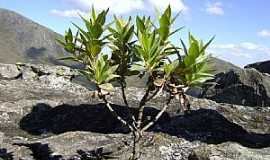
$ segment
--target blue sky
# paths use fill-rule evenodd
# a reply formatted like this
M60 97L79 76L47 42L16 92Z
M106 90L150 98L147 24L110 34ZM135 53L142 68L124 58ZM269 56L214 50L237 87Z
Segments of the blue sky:
M97 9L101 9L109 7L112 14L122 15L123 16L139 14L153 15L154 8L163 9L170 3L175 13L181 10L182 12L175 25L176 27L181 26L186 26L179 34L173 37L174 43L179 43L179 37L185 38L190 30L195 36L205 40L209 39L211 36L216 35L216 39L208 51L218 58L224 59L240 66L259 61L270 60L270 12L269 8L270 4L270 0L183 0L0 0L0 8L6 8L17 12L59 33L63 34L66 29L71 26L71 22L80 23L80 19L77 17L78 13L85 14L93 3Z

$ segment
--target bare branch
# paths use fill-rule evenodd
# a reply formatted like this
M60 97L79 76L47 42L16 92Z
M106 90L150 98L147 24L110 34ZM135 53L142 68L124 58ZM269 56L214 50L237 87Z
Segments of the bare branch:
M143 113L145 105L147 101L147 99L149 95L150 91L150 87L149 86L145 93L143 97L140 102L138 114L137 128L140 129L142 121Z
M126 96L125 89L125 87L122 81L119 81L119 82L121 86L122 97L124 102L126 106L129 106Z
M160 88L159 86L159 90L158 88L149 98L150 88L148 88L146 92L141 101L139 108L138 119L137 124L137 128L140 129L142 121L144 106L145 108L145 103L149 101L157 96L163 91L164 85L164 83Z
M106 106L110 111L115 118L116 118L123 124L129 128L131 132L134 132L135 128L128 123L126 122L128 121L126 121L118 115L112 107L111 105L107 100L105 96L100 96L100 98L104 101Z
M172 98L174 97L170 95L170 96L167 101L165 105L163 107L161 111L157 114L155 118L144 127L143 128L141 131L142 132L146 131L148 129L155 124L166 110L169 106L169 102L170 103Z
M163 92L164 85L163 85L157 89L146 101L151 101L149 100L154 99L161 94L162 90Z

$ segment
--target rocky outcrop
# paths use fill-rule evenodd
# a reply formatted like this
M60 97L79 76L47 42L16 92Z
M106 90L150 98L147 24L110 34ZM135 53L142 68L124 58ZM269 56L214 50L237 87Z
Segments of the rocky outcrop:
M125 160L129 156L131 141L127 129L118 122L98 99L92 97L91 85L88 89L76 83L77 72L66 67L60 66L55 66L20 64L14 65L0 65L0 143L0 157L18 159L37 159L41 160L54 159L76 159L87 156L113 156ZM174 100L168 110L157 124L148 131L142 143L143 147L142 159L157 159L168 160L177 159L181 160L204 157L212 160L213 155L217 155L221 158L231 158L231 154L237 155L240 159L244 157L251 158L258 154L257 159L269 159L270 147L270 107L253 107L231 104L219 103L209 100L190 97L192 109L189 113L179 113L179 102ZM117 88L108 98L114 103L113 108L121 115L127 119L128 111L120 98L120 93ZM149 119L153 118L161 108L165 98L163 94L147 104L146 111ZM139 88L128 88L127 95L130 105L134 106L142 96L143 90ZM201 154L202 150L207 150L210 154ZM132 113L137 111L131 108ZM229 147L238 148L234 150Z
M205 85L203 91L202 97L210 99L219 102L235 104L241 105L256 106L262 106L260 107L270 106L270 75L262 73L256 70L251 68L252 69L243 69L239 71L231 71L224 73L217 74L215 78L210 85Z
M252 149L244 147L236 143L222 143L224 144L214 145L203 145L198 147L194 149L191 155L189 156L189 160L225 160L223 159L230 160L245 160L249 159L256 160L266 160L270 159L270 155L267 150L263 149Z
M264 62L259 62L247 65L247 66L244 67L246 68L254 68L259 71L263 73L266 73L270 74L270 61L262 61Z

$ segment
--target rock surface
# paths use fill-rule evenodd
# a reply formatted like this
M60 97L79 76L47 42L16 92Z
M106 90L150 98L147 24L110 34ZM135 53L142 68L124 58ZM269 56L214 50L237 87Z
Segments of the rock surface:
M205 159L214 160L246 160L250 159L255 160L269 160L270 158L269 151L264 149L252 149L244 147L236 143L222 143L224 144L214 145L203 145L198 147L194 149L192 153L189 157L190 160L207 160Z
M130 154L131 140L126 128L117 121L104 106L101 101L91 96L93 92L86 88L73 82L77 73L67 67L23 64L9 65L13 69L8 75L13 75L8 78L0 77L0 143L0 157L6 159L40 160L57 159L77 159L92 154L97 150L102 153L117 157L116 159L126 160ZM190 97L192 109L190 113L179 113L178 101L173 101L168 110L157 124L147 132L142 143L143 147L141 159L150 160L155 159L168 160L204 159L250 159L254 158L262 160L269 159L270 151L270 107L253 107L231 104L219 103L209 100ZM120 98L120 93L117 88L108 99L117 105L112 105L118 113L126 118L128 112ZM150 119L154 117L162 106L165 96L163 95L148 103L146 110ZM132 107L137 104L143 93L143 89L135 88L129 88L126 93ZM6 69L0 72L1 75L7 75ZM130 110L136 114L135 109Z
M8 64L0 64L0 79L14 79L18 77L21 73L18 69L16 65Z
M263 73L267 73L270 74L270 61L262 61L264 62L259 62L247 65L247 66L244 67L246 68L254 68Z
M256 106L262 106L260 107L270 106L270 75L262 73L252 68L248 69L243 69L239 71L231 71L224 73L217 74L215 79L213 80L214 84L206 85L204 87L202 97L214 100L217 102L221 102L241 105Z

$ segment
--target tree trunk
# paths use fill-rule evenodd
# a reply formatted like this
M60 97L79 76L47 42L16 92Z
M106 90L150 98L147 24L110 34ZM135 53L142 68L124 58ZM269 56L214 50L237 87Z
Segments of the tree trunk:
M133 134L133 140L132 153L131 160L139 160L139 159L141 155L141 151L140 142L141 136L140 131L136 131L132 132Z

